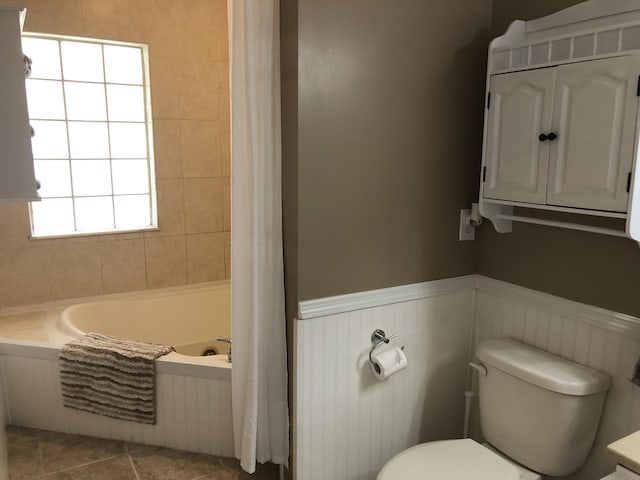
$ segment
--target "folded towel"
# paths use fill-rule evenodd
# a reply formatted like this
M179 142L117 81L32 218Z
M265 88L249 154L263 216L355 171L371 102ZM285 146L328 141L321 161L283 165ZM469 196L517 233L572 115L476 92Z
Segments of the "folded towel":
M174 350L171 346L160 345L120 339L96 333L89 333L62 346L59 356L63 402L64 406L115 418L150 424L156 424L155 377L155 359Z

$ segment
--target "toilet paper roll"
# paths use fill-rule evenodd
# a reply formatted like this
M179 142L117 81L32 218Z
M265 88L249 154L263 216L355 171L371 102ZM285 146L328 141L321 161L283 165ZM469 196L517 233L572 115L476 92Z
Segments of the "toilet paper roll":
M371 354L371 367L374 374L378 380L383 380L403 370L407 367L407 359L403 350L398 347L392 347L388 348L376 350Z

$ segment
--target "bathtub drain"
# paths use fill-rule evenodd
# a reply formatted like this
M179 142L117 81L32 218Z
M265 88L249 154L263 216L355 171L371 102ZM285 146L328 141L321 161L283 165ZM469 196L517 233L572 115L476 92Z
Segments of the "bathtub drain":
M209 346L202 351L201 356L211 356L219 354L215 347Z

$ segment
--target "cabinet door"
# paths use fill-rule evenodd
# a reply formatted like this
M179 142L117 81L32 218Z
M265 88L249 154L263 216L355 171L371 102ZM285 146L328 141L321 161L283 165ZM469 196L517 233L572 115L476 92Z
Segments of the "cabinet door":
M633 159L638 101L637 93L640 70L640 58L636 56L627 56L567 65L558 67L556 94L554 108L553 127L558 136L557 140L551 143L549 181L547 189L547 203L553 205L622 212L627 210L627 181Z
M37 196L31 142L30 128L28 119L24 73L23 55L21 50L20 9L6 7L0 9L0 103L1 107L0 112L0 201L37 200Z
M555 68L550 68L492 76L490 86L490 102L487 135L485 142L485 162L486 170L484 178L483 196L487 198L544 204L547 181L549 141L539 141L539 135L550 131L552 115L552 105L555 81Z

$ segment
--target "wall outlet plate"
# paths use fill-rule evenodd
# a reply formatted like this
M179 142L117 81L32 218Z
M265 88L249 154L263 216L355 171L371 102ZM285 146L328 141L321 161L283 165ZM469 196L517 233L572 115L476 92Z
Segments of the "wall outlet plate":
M464 241L475 240L475 228L467 223L466 219L471 213L471 209L461 209L460 213L459 234L459 241Z

